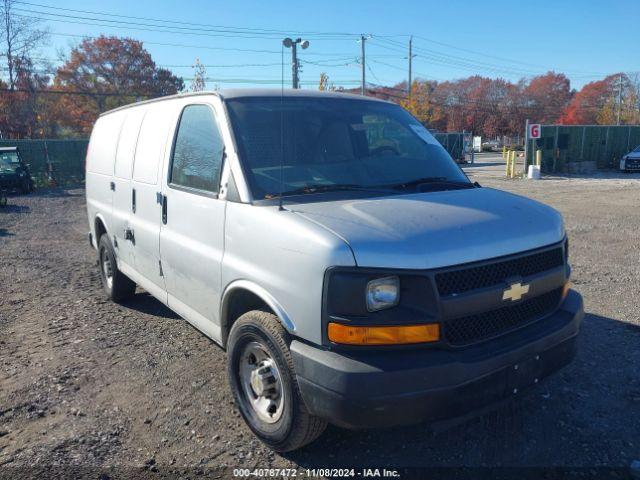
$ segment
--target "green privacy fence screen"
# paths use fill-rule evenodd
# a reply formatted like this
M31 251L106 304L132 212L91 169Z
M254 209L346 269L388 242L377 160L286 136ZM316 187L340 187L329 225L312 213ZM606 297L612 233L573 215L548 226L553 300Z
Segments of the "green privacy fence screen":
M452 158L457 160L462 157L463 143L463 133L457 132L451 133L433 133L434 136L449 153L452 157Z
M535 157L534 149L539 149L542 153L542 171L548 173L557 173L603 169L618 168L621 157L640 144L640 125L628 126L611 126L589 125L579 126L543 125L541 131L541 139L530 140L527 161L530 165Z
M50 174L58 185L64 185L84 182L84 168L88 139L75 139L73 140L0 140L0 147L17 146L23 159L30 167L31 173L37 185L49 184Z
M72 140L0 140L0 147L9 146L18 146L25 162L30 165L31 174L38 185L49 184L50 174L59 186L84 182L84 166L88 139L74 139ZM459 159L462 153L463 145L463 133L434 133L435 137L451 155L455 159Z

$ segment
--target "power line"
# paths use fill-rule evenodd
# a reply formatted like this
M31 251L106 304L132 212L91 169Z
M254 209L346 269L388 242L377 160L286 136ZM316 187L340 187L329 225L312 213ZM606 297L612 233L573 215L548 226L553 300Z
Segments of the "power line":
M527 70L496 64L438 52L420 47L413 47L418 52L415 56L428 63L457 67L464 70L469 70L474 72L481 71L486 71L494 73L522 76L528 77L545 73L538 70ZM381 38L382 44L378 43L379 47L400 53L404 53L405 46L389 39ZM575 74L567 71L567 75L574 77L579 77L590 78L604 75L605 74L591 75ZM542 70L548 71L553 69L547 67Z
M513 63L538 68L548 69L548 67L542 65L504 57L494 55L480 52L460 47L455 46L450 44L438 41L422 36L418 35L414 35L414 37L425 41L468 53L479 55L491 58L498 60L505 61L509 63ZM585 73L596 73L594 72L582 72Z
M502 67L489 64L485 64L482 62L475 62L471 60L458 57L449 56L436 53L426 54L423 50L415 48L418 53L414 54L415 58L419 58L428 63L432 63L449 66L453 66L476 72L479 70L490 71L496 73L505 73L513 75L528 76L540 73L538 72L528 71ZM405 54L404 45L401 51L396 44L390 45L377 43L379 47L400 53ZM388 42L388 40L380 39L384 42Z
M151 45L172 47L181 48L189 48L209 50L219 51L240 52L254 53L281 54L281 50L254 49L229 47L220 47L204 45L200 45L176 43L159 42L149 41L142 39L137 39L140 43ZM58 32L53 32L49 35L68 37L87 39L91 40L100 38L99 36L83 35ZM332 57L345 56L344 52L305 52L304 56L330 56ZM396 57L393 55L373 55L377 58L390 57Z
M33 6L41 8L54 9L57 11L63 11L104 16L129 19L166 23L180 25L186 25L200 27L206 27L210 29L223 29L230 32L267 33L281 36L287 32L292 33L291 31L284 29L280 30L274 29L255 28L247 27L237 27L211 24L190 22L155 18L116 14L95 11L64 8L42 4L22 1L17 1L14 3L25 5ZM293 31L294 34L307 36L314 35L347 36L353 37L359 35L354 33L342 32Z
M37 18L41 20L69 23L92 25L114 28L127 28L136 27L137 29L162 33L169 33L185 35L195 35L212 37L256 39L279 39L283 33L262 32L235 30L231 30L224 28L204 28L166 25L155 23L146 23L138 21L116 20L99 16L87 16L48 12L39 10L15 8L16 15L25 18ZM347 39L344 34L318 33L316 39ZM306 36L308 38L314 38L314 35ZM40 17L34 17L29 15L36 15Z

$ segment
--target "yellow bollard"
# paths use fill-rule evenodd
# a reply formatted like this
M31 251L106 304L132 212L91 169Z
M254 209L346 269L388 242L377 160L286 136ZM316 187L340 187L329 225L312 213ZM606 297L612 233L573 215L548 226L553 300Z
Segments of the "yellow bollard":
M506 160L507 154L506 146L503 146L502 151L502 158Z
M506 166L506 170L505 174L507 178L508 177L510 176L510 159L511 161L510 150L509 152L505 152Z
M537 151L536 149L536 164L539 168L541 166L542 152L539 148Z
M510 177L513 178L515 177L516 161L516 151L512 151L511 154L512 159L511 160L511 164Z

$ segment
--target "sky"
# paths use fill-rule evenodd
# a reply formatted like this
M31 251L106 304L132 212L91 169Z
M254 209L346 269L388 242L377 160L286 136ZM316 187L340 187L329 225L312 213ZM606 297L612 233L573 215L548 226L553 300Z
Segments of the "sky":
M366 35L366 81L378 85L392 85L407 79L409 35L413 35L413 78L451 80L476 74L513 81L552 70L567 74L574 89L612 73L640 71L640 0L489 1L325 0L317 2L262 0L198 0L178 2L158 0L20 0L15 7L19 15L44 19L51 32L50 39L38 56L55 59L59 51L67 51L84 36L113 35L128 36L142 41L158 65L165 66L184 78L187 87L193 75L193 63L197 57L206 68L208 88L246 87L254 85L280 85L284 74L285 86L291 82L291 51L282 47L282 40L286 35L309 40L309 48L299 51L302 68L300 78L303 88L317 88L320 73L325 72L336 86L358 87L361 76L359 35Z

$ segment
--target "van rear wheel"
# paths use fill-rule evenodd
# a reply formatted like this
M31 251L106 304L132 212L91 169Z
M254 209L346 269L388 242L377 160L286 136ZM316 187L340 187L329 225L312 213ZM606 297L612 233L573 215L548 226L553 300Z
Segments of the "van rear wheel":
M133 296L137 285L125 275L118 270L114 251L109 238L107 234L103 234L100 238L98 244L98 256L100 272L103 287L106 294L109 299L115 302L121 302Z
M231 389L236 404L247 425L259 439L275 451L283 452L295 450L311 442L321 435L327 425L326 421L310 414L306 408L300 394L289 348L290 338L275 315L262 311L251 311L241 316L234 324L229 335L228 346L228 373Z

